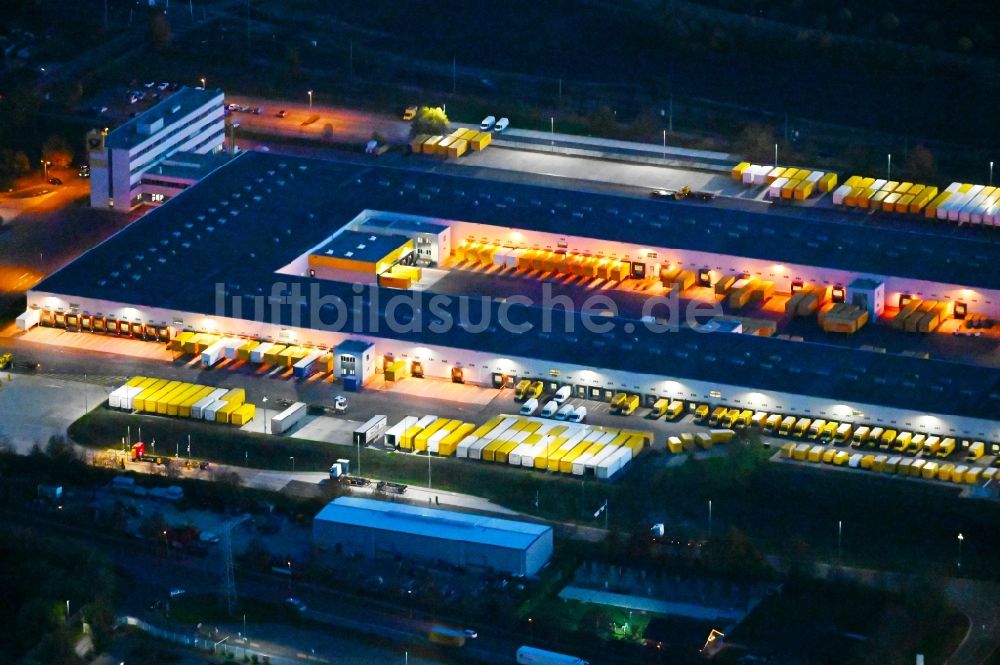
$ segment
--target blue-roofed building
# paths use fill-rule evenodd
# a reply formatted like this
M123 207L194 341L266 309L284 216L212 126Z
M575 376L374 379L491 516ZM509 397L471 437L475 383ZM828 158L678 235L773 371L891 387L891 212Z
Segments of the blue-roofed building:
M533 576L550 560L553 549L553 532L551 527L541 524L354 497L340 497L327 505L315 516L313 524L313 540L317 547L345 554L358 554L370 558L399 556L433 563L444 562L455 566L494 570L520 576Z

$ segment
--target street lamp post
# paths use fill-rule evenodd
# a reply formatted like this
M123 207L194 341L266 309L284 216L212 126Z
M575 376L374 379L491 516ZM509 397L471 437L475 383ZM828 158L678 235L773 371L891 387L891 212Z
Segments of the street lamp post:
M550 117L550 141L552 146L554 147L554 116Z
M992 186L993 174L993 170L994 162L990 160L989 165L989 177L988 182L989 186Z
M888 154L887 155L887 180L891 180L891 153L890 153Z
M663 149L663 159L666 160L666 138L667 130L663 129L662 133Z
M294 456L290 456L291 464L292 468L292 472L295 473L295 458Z
M47 174L47 169L51 164L52 163L47 160L44 159L40 160L43 167L43 179L47 180L48 179Z
M778 143L774 143L774 166L777 167L778 163Z
M708 501L708 531L710 537L712 533L712 501L710 498Z
M262 399L263 408L264 412L264 424L265 434L270 434L269 430L267 408L266 406L268 399L266 395Z
M313 90L309 90L307 91L309 102L309 108L311 109L313 105Z
M66 622L69 623L70 615L70 602L67 598L66 603Z
M964 538L963 534L959 533L957 537L958 543L958 560L957 565L960 570L962 563L962 549Z
M200 80L202 89L205 89L206 87L206 79L205 77L201 77Z
M838 538L837 551L838 563L842 558L842 520L838 520Z

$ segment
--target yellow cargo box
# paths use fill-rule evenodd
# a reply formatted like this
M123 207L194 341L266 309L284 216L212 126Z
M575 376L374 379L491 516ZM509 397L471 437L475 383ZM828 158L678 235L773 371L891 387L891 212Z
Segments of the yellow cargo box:
M255 416L256 406L251 403L246 403L242 405L232 413L231 424L238 426L242 426L252 421Z
M858 186L863 189L867 189L873 186L877 179L872 177L866 177L862 178Z
M264 353L263 359L263 365L272 366L279 364L280 360L279 355L287 348L285 345L275 344Z
M932 461L927 461L924 465L921 471L922 477L926 479L934 479L938 473L939 467L939 463Z
M744 171L752 165L748 162L740 162L732 168L731 173L732 179L738 182L742 182L742 178Z
M694 451L696 448L696 444L694 434L686 432L680 434L680 438L683 446L685 450L690 451Z
M889 194L881 201L882 210L886 212L894 212L897 204L902 195L894 192Z
M836 452L836 453L833 459L833 464L838 466L842 466L848 462L850 455L846 451L840 450Z
M399 448L403 450L412 450L413 446L413 441L416 435L420 433L423 429L422 427L414 425L405 430L399 441Z
M558 461L558 471L562 473L572 473L572 463L594 444L591 442L582 442L575 447L565 455Z
M787 167L782 173L780 177L784 177L790 180L799 179L799 169L795 168Z
M790 200L793 198L795 189L804 181L797 179L789 180L787 184L781 189L781 198L786 200Z
M426 134L419 134L413 138L410 142L410 148L413 153L421 153L424 142L428 140L430 136Z
M901 214L907 213L911 204L914 199L914 195L907 194L905 195L901 195L899 199L895 202L894 212Z
M490 132L479 132L470 142L470 146L473 151L479 151L484 149L492 142L492 136Z
M925 217L933 219L937 218L937 209L951 197L951 192L944 191L927 204L924 210Z
M870 454L863 456L860 463L860 467L863 469L870 470L874 463L875 456Z
M188 331L178 333L170 342L169 349L174 352L183 352L185 343L189 341L193 337L195 333Z
M468 150L468 141L464 139L456 139L448 148L448 154L449 158L458 158L465 154Z
M847 187L855 188L859 186L862 181L862 177L857 175L853 175L846 179L844 183Z
M940 464L937 475L937 479L942 480L950 480L951 474L954 468L954 465L950 463L944 463Z
M680 438L677 436L670 436L667 440L667 445L669 452L674 454L678 454L684 451L684 448Z
M796 444L792 443L787 443L781 446L781 450L782 456L788 458L792 458Z
M824 450L824 446L815 445L808 450L807 457L807 461L814 463L817 463L821 461Z
M813 182L807 180L803 180L795 187L794 194L794 198L797 200L803 200L812 195L815 185Z
M228 424L231 422L232 414L242 406L242 404L234 403L227 403L216 412L216 422Z
M700 448L705 449L709 449L713 446L713 442L710 435L706 433L700 432L695 434L695 439L696 443Z
M215 389L210 386L201 386L199 390L188 397L186 401L179 406L177 415L180 417L191 417L191 411L193 406L213 392Z
M189 399L191 395L196 394L202 391L203 386L192 384L187 384L184 390L176 392L167 400L166 409L166 415L171 416L180 416L180 406Z
M880 190L885 191L890 193L895 191L897 187L901 184L897 181L893 181L889 180L891 181L886 181L880 189Z
M810 444L802 443L795 446L792 456L794 460L804 461L807 459L809 451L811 447Z
M859 197L864 193L865 189L861 187L855 187L844 197L843 201L844 205L851 207L857 207L859 204Z
M260 342L251 340L243 344L237 351L237 360L245 362L249 362L251 357L251 353L256 347L260 345Z
M817 184L819 191L824 193L833 191L837 185L837 173L826 172L819 180Z
M169 381L150 396L144 400L144 411L148 413L158 413L159 403L179 386L181 382L173 381Z
M909 182L900 182L893 190L894 192L902 195L910 193L910 189L913 187L913 183Z
M160 415L169 415L169 407L171 402L179 396L187 391L191 388L191 384L180 382L171 390L165 393L157 400L156 413Z
M713 443L726 443L732 440L735 435L735 431L731 429L712 429L709 433Z
M232 388L220 399L228 403L234 403L241 404L245 402L246 398L246 393L244 388Z
M438 135L434 136L431 136L426 139L421 146L421 151L425 154L434 154L436 151L436 145L445 137Z

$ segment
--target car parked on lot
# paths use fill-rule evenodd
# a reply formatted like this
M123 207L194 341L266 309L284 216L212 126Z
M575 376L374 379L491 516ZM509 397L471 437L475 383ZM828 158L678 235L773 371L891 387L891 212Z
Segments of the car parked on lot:
M275 117L279 118L283 118L287 117L288 113L287 110L281 110L278 111L275 115Z
M305 612L307 607L302 601L296 598L290 597L285 599L285 604L300 613Z
M164 91L168 89L171 83L167 82L161 82L157 87L160 91Z
M56 177L51 177L49 178L48 179L48 183L54 185L61 185L64 183L63 182L60 178Z
M506 130L509 126L510 122L507 117L501 117L496 123L494 127L494 131L499 132Z
M496 117L491 115L483 119L480 125L481 131L488 131L492 129L496 123Z

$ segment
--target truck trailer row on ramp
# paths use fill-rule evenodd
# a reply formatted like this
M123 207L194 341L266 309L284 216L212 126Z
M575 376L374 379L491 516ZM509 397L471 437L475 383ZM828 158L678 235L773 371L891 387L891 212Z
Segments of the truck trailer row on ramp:
M652 442L652 434L648 432L611 428L513 415L499 415L480 425L429 415L423 417L409 416L387 429L385 435L387 445L403 451L469 459L581 476L590 475L600 479L610 479L626 468L633 458Z

